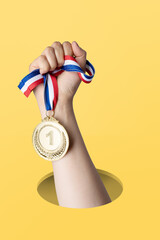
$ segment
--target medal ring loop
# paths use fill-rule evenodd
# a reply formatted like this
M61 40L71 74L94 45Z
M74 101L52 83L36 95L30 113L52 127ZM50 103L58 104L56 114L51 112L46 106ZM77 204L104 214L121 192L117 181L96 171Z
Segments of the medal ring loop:
M54 111L52 110L48 110L50 111L46 111L46 116L49 117L53 117L54 115Z

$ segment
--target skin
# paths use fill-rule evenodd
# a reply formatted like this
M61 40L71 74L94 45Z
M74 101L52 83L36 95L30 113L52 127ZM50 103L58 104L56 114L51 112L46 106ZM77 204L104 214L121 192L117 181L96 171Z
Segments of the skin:
M64 126L68 133L70 141L69 149L66 155L62 159L52 162L54 174L55 185L58 201L60 206L72 208L87 208L99 206L109 203L111 200L89 155L77 124L73 107L73 98L81 82L78 73L65 71L57 77L59 95L54 117ZM61 67L64 63L64 55L69 55L75 57L75 58L82 69L85 72L86 57L87 55L86 51L79 46L76 41L70 42L66 41L61 44L60 42L56 41L50 46L46 47L42 54L38 57L30 64L29 69L30 72L39 67L41 75L56 69L56 67ZM39 107L42 119L46 116L46 111L44 101L44 88L43 83L37 86L33 91Z

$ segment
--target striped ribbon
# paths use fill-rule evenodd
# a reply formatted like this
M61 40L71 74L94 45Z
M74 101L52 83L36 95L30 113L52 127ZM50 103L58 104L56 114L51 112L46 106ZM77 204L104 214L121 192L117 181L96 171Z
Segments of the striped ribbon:
M56 104L58 100L58 88L57 81L56 77L64 71L66 71L77 72L81 80L86 83L90 83L95 74L95 70L92 64L87 60L86 61L86 72L90 75L86 75L81 68L77 62L75 58L65 54L64 59L64 65L61 67L57 68L53 71L50 73L48 73L41 75L39 69L36 69L31 72L22 79L19 84L18 87L23 93L26 97L28 97L33 89L41 83L44 83L44 99L46 110L54 110L56 106Z

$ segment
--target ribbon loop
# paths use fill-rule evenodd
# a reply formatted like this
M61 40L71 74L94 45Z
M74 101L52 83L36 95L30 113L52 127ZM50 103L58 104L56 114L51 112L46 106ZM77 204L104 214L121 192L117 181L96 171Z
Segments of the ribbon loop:
M64 65L60 68L56 68L53 72L42 75L40 74L40 70L36 69L31 72L22 79L19 84L18 87L23 93L26 97L28 97L33 89L41 83L44 83L44 99L46 110L54 110L56 106L58 99L58 86L56 77L62 73L64 71L68 71L77 72L81 80L86 83L90 83L92 80L94 76L95 72L95 70L92 64L87 60L86 61L86 71L89 75L85 74L82 69L77 62L75 58L68 55L65 55L64 61Z

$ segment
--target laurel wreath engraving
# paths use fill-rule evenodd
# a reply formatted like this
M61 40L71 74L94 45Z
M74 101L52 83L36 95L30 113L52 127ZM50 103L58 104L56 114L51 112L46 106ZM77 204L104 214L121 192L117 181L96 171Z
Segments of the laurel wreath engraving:
M54 160L59 159L64 152L65 150L66 143L66 139L64 135L64 133L62 133L63 142L62 147L59 148L58 151L55 152L51 151L45 151L41 145L41 144L38 138L38 131L35 132L34 143L36 148L40 154L44 157L48 159Z
M32 139L33 143L33 145L38 154L43 158L47 160L52 160L50 161L61 159L59 158L63 157L65 151L66 152L68 150L68 146L67 146L69 141L66 137L63 131L61 131L62 140L60 145L57 149L53 150L45 150L45 149L41 144L39 138L39 132L40 130L36 128L35 129L33 133ZM65 129L64 130L65 132Z

